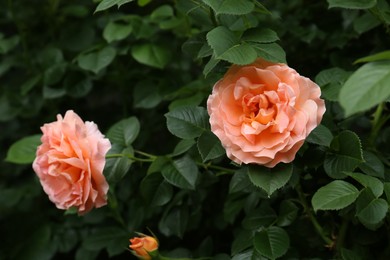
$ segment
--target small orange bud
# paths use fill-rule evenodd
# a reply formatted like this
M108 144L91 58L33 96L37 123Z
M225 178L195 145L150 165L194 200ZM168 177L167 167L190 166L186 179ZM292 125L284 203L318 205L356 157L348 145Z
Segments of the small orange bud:
M133 251L134 254L141 259L147 260L151 260L151 255L150 257L149 253L158 249L158 244L157 240L153 237L147 236L144 236L140 237L136 237L129 240L131 244L129 246Z

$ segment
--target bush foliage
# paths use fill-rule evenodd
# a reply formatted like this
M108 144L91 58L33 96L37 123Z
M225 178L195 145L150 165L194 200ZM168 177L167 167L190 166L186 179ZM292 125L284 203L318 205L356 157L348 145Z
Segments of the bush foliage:
M248 0L133 0L12 0L2 0L0 11L0 120L1 124L0 231L3 235L0 251L0 259L133 259L128 251L129 239L139 232L155 235L159 240L159 252L167 258L232 259L390 259L389 215L390 189L390 105L390 4L385 0L270 1ZM210 130L206 102L214 83L222 77L231 64L244 65L254 62L259 57L269 61L285 63L320 85L327 109L321 124L310 135L292 163L279 165L271 169L256 165L236 165L227 158L219 140ZM64 211L57 209L48 199L31 167L40 138L40 127L68 109L75 110L84 120L95 122L113 145L107 157L104 173L110 185L107 206L93 210L84 216L79 216L71 209Z

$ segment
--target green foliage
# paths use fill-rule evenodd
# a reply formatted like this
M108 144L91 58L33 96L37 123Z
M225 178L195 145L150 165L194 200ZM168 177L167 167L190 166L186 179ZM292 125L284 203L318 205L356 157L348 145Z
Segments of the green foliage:
M248 171L249 177L253 184L261 188L270 196L278 189L286 185L286 184L290 179L292 175L293 168L291 164L287 164L285 165L281 165L271 169L263 167L249 166Z
M128 250L129 240L140 232L158 237L160 259L213 259L217 260L268 259L390 259L389 240L390 165L389 60L390 4L385 0L332 0L324 1L186 0L164 1L138 0L93 0L67 1L47 0L43 6L38 0L26 1L5 1L0 11L0 121L1 125L0 230L4 237L0 246L0 259L136 259ZM257 164L238 165L227 158L226 144L210 130L207 101L214 85L232 65L252 64L257 58L284 63L318 84L327 109L321 122L306 139L291 163L269 168ZM39 126L54 121L57 114L63 114L71 108L84 120L95 122L113 145L107 155L103 174L109 183L108 204L79 217L75 206L65 210L58 209L48 198L31 166L40 141ZM301 97L291 98L291 104L310 105L300 103ZM292 122L289 126L299 130L303 122ZM233 139L243 137L234 132L229 132Z
M345 181L340 180L336 180L322 187L313 195L312 202L313 208L315 211L320 210L339 210L344 208L351 204L356 200L359 195L359 191L356 187L349 183Z
M327 0L329 4L329 8L336 7L348 8L353 9L367 9L372 7L375 6L377 1L375 0Z
M390 79L390 61L379 61L377 62L368 63L364 65L351 75L349 79L345 83L340 92L340 103L345 110L346 117L355 113L365 111L382 102L388 99L390 95L390 90L387 86L387 83Z
M270 227L270 228L262 230L256 233L254 239L254 247L261 255L270 259L274 259L278 258L282 256L287 252L290 242L289 237L287 233L284 229L277 227Z
M31 136L22 138L10 146L10 147L7 153L5 160L9 162L23 164L29 164L33 162L35 158L36 154L37 147L41 144L41 135L33 135Z

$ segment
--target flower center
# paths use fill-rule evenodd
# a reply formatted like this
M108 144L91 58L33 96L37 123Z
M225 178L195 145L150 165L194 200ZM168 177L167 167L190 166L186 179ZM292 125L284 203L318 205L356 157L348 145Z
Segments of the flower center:
M266 124L273 119L275 112L273 105L269 100L267 96L263 94L254 95L251 93L247 93L242 99L242 104L243 110L245 117L244 121L248 123L256 121L262 124Z

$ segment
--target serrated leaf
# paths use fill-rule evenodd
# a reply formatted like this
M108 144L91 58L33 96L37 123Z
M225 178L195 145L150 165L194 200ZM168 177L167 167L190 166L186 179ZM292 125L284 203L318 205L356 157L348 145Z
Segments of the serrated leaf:
M331 146L333 153L328 154L325 159L324 163L324 167L325 171L330 177L335 178L344 178L347 176L342 172L353 172L358 165L363 162L363 157L361 145L359 137L353 132L348 130L345 130L332 140Z
M176 145L172 154L172 156L177 156L183 154L189 150L196 142L192 139L183 139Z
M230 62L236 64L243 65L248 64L254 61L257 57L255 49L251 46L247 44L239 42L239 38L230 30L223 26L219 26L208 32L206 36L208 44L210 45L214 52L214 58L217 60L222 59Z
M267 227L273 223L276 220L277 216L274 210L270 207L262 207L254 210L250 213L246 215L242 222L242 225L245 229L250 230L256 230L261 227Z
M164 114L167 119L167 127L170 132L174 135L180 138L185 139L192 139L200 136L208 127L208 114L204 107L181 107Z
M240 15L244 15L249 13L253 11L255 6L253 2L254 1L246 0L240 0L239 2L235 0L221 0L217 1L213 0L202 0L203 2L212 8L217 15L221 14Z
M212 132L206 131L202 133L202 135L198 138L197 147L198 145L198 150L202 158L203 162L217 158L224 154L225 154L225 150L222 146L220 141Z
M298 208L295 204L295 203L289 200L285 200L280 204L278 218L276 224L281 227L288 226L293 223L293 221L297 218L298 214Z
M257 56L257 52L256 51L251 45L245 43L241 43L233 46L227 50L221 55L216 58L221 59L227 61L233 64L242 65L246 65L252 63L256 60Z
M373 153L367 151L363 151L364 162L358 166L365 173L371 176L378 177L382 179L385 177L385 172L384 165L380 159Z
M313 195L312 200L313 209L316 211L319 210L338 210L346 207L354 202L357 198L359 194L359 190L351 184L345 181L340 180L336 180L322 187Z
M148 174L142 181L140 185L141 194L145 199L148 205L152 207L155 206L162 206L169 202L172 197L173 193L172 186L166 182L160 173L156 173L152 174Z
M293 169L292 164L281 164L271 169L266 167L260 166L249 166L248 171L249 177L254 185L261 188L270 196L278 189L282 188L289 180L291 178Z
M235 193L238 192L243 192L247 190L249 186L250 187L254 185L252 184L251 180L249 178L248 173L246 168L240 168L240 169L236 171L233 175L229 184L229 194Z
M376 178L371 176L365 175L361 173L350 172L345 174L351 177L357 181L362 185L367 188L370 188L373 194L376 198L380 197L383 193L384 187L382 182Z
M17 141L11 145L7 152L7 155L5 159L8 162L19 164L29 164L33 162L36 156L36 152L38 147L41 143L41 135L31 135L33 136L28 136L21 139Z
M104 174L109 182L112 183L116 183L122 179L128 172L133 162L132 160L125 156L121 157L115 158L109 158L106 160L106 164L104 168ZM134 152L132 147L128 147L124 149L117 145L113 145L113 146L110 150L107 155L108 156L111 154L124 154L124 155L128 154L132 156L134 155Z
M103 11L112 7L115 5L117 5L118 8L124 4L134 1L135 0L102 0L98 5L95 10L95 13L101 11Z
M221 60L215 58L214 56L215 55L211 56L209 60L205 66L203 70L203 73L206 78L207 76L218 64Z
M388 209L388 204L384 199L378 198L374 198L374 196L367 192L363 192L361 196L358 198L356 208L356 216L367 228L372 229L377 229L376 225L380 223L385 217L387 213Z
M278 44L274 43L270 43L266 44L258 44L252 45L255 49L257 51L257 55L269 61L279 63L287 63L286 60L286 54L284 50Z
M139 133L140 129L140 124L137 118L135 117L129 117L131 118L124 119L116 123L112 126L110 128L107 133L107 136L113 144L114 143L119 144L125 146L130 146L134 140L135 140Z
M318 125L309 135L306 140L307 142L324 146L329 147L333 138L333 136L330 130L326 127L322 125Z
M95 73L96 74L109 65L114 59L116 55L116 49L112 47L108 46L98 51L96 51L82 54L77 57L77 60L79 67L85 70L91 71Z
M257 252L261 255L270 259L275 259L280 257L284 255L287 251L290 245L290 241L287 233L284 229L274 226L262 230L256 233L254 237L254 247Z
M170 50L162 46L161 46L154 44L153 44L148 43L140 45L136 45L131 48L131 54L134 59L140 63L146 65L157 68L162 69L167 65L170 60L172 55Z
M175 235L181 238L182 238L185 231L187 227L189 219L189 211L187 206L182 206L180 207L175 207L165 212L159 223L159 229L164 235L168 236Z
M199 175L197 166L191 158L187 157L184 157L173 161L162 169L162 174L166 181L167 181L173 185L178 187L182 189L189 189L194 190Z
M387 84L390 80L390 61L379 61L365 64L352 74L342 87L339 96L340 105L344 108L346 117L356 113L365 111L386 100L390 97L390 89Z
M260 43L271 43L276 41L280 39L278 37L276 32L270 29L266 28L254 28L248 30L244 32L243 37L242 35L241 40L246 41Z
M376 0L327 0L329 4L329 8L337 7L351 9L367 9L375 6L376 4Z
M231 251L231 255L235 255L244 250L252 246L253 244L253 237L254 235L252 230L240 230L240 232L236 235L234 240L233 241Z

